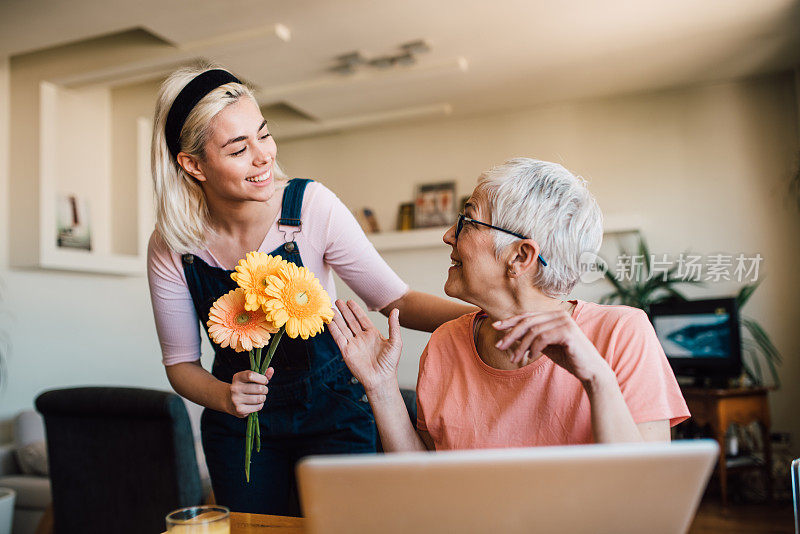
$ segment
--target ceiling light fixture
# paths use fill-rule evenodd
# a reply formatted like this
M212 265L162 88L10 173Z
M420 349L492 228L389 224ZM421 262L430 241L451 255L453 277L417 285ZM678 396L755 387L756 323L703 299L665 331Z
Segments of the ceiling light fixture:
M366 62L365 58L358 51L354 51L349 53L338 56L335 60L340 64L351 66L362 64Z
M430 45L424 40L419 39L399 45L399 53L366 58L360 52L355 51L340 55L335 58L335 65L328 70L341 75L354 75L359 68L374 68L383 70L395 67L407 67L416 64L418 54L430 52Z
M409 54L413 55L430 52L430 46L425 40L420 39L400 45L400 48Z

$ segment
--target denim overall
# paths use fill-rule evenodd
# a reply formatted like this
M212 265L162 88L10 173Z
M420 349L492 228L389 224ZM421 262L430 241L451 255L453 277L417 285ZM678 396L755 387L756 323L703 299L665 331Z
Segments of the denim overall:
M348 370L327 327L322 333L305 341L283 336L271 364L275 370L263 408L259 413L261 436L261 452L253 450L249 483L245 481L244 460L246 419L205 408L201 420L202 441L216 502L229 507L232 511L280 515L300 515L294 468L299 459L307 455L376 452L377 433L374 419L363 387ZM197 314L205 328L214 301L237 286L230 276L233 271L210 266L197 256L187 254L183 256L184 272ZM292 179L285 189L279 226L286 236L286 243L271 253L302 267L301 255L293 235L303 230L300 218L304 190L310 179ZM250 368L248 353L237 353L229 348L222 348L211 342L216 352L211 374L221 381L231 383L234 374Z

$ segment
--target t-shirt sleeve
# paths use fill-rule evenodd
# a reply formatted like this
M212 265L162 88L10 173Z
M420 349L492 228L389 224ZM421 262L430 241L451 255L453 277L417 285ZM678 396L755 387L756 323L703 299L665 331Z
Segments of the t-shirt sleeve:
M421 391L425 386L425 381L426 377L425 372L425 366L427 359L429 344L427 344L420 358L419 369L416 387L416 401L417 411L416 426L417 430L428 432L423 405L421 402Z
M363 300L370 310L380 310L409 292L409 287L391 268L379 254L366 236L353 215L335 194L320 184L318 192L320 206L327 214L326 232L327 236L324 252L324 261L331 266L338 276Z
M672 427L689 418L690 414L676 379L651 323L643 311L637 310L619 321L616 348L610 362L619 382L621 391L636 424L667 419Z
M199 360L201 343L198 319L189 290L182 273L165 243L153 233L148 246L148 279L156 329L162 352L162 362L166 366Z

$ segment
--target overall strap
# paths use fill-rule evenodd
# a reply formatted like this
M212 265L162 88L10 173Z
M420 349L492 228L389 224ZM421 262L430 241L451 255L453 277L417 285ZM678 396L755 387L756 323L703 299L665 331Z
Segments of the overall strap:
M283 196L281 216L278 222L279 225L286 226L301 227L301 212L304 192L307 185L314 180L308 179L304 179L296 178L289 181Z
M284 233L286 245L286 251L291 253L295 252L294 236L301 230L302 225L301 216L301 212L305 187L313 180L296 178L289 181L284 192L282 204L281 216L278 222L278 228Z

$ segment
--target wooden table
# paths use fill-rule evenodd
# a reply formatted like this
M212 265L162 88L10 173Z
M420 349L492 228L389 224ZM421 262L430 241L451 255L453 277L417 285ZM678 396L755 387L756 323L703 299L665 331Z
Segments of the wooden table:
M719 474L720 487L723 506L727 506L727 476L728 468L726 464L726 431L731 424L748 425L754 422L758 423L762 433L763 450L765 461L762 467L766 480L768 493L772 497L772 459L769 433L770 425L770 415L767 396L768 388L761 387L757 388L708 389L704 388L682 388L683 394L694 422L700 426L707 425L711 426L714 437L719 443L720 454L717 467Z
M283 534L305 534L304 518L231 512L230 517L231 534L264 534L268 533Z
M230 534L305 534L304 518L246 513L230 512Z

